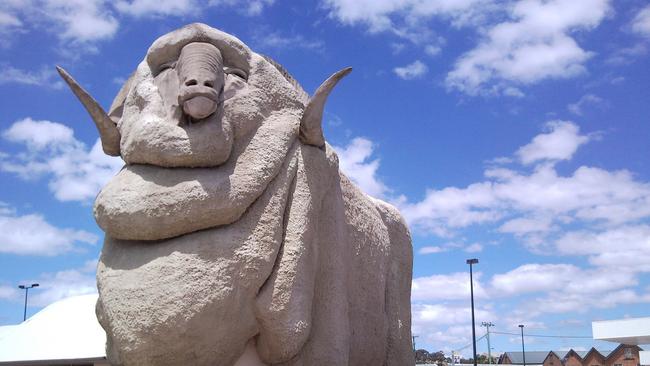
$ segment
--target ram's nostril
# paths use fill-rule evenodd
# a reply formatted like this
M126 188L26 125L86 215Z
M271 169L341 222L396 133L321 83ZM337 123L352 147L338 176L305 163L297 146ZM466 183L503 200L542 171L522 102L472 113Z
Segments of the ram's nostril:
M214 86L213 82L209 81L205 81L204 84L204 86L211 88L215 87Z
M198 84L196 79L190 79L185 82L185 86L193 86Z

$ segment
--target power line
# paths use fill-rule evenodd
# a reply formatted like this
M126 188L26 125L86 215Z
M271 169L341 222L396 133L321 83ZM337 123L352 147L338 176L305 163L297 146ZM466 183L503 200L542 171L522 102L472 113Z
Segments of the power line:
M558 335L543 335L529 334L524 335L527 337L532 337L553 338L565 338L586 339L591 339L594 337L590 336L580 336ZM491 331L491 333L495 334L508 335L513 335L518 336L521 335L517 333L501 332L495 331Z
M592 336L574 336L556 335L552 335L526 334L525 337L530 337L553 338L563 338L584 339L592 339ZM482 336L476 339L477 342L489 336L489 334L512 335L517 336L521 335L518 333L502 332L490 330L490 332L485 334ZM459 352L467 348L471 347L474 343L470 343L453 351Z
M470 343L462 347L455 350L457 352L459 352L473 345L473 343ZM477 342L487 337L488 336L487 333L486 334L476 339Z
M524 336L529 337L554 338L562 338L583 339L592 339L592 336L576 336L554 335L545 335L527 334ZM485 338L489 338L490 333L494 334L505 335L510 335L519 336L519 333L502 332L494 331L490 331L487 326L488 332L482 336L476 339L476 343L477 342ZM459 353L463 350L473 345L473 343L469 343L469 344L452 351L452 356L454 352ZM491 327L494 324L489 323Z

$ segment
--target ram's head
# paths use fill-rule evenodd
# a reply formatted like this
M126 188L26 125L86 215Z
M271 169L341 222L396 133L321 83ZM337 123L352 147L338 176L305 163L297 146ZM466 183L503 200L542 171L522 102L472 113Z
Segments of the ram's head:
M324 146L321 123L323 109L327 96L336 83L352 69L346 68L333 75L309 98L299 85L278 65L270 59L253 52L237 38L203 24L192 24L159 38L150 48L144 60L118 93L108 113L64 70L56 68L91 115L99 130L104 151L108 155L121 156L127 164L150 164L165 167L213 167L222 165L229 159L237 144L275 113L283 113L287 117L292 114L299 126L300 139L306 144Z

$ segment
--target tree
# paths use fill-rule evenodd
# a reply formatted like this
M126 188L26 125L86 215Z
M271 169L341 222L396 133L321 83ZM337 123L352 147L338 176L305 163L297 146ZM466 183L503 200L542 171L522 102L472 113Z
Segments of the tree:
M439 351L430 353L426 350L422 349L417 349L415 355L416 364L417 363L432 364L436 364L440 366L447 366L447 361L445 355L443 351Z
M480 364L490 364L489 359L487 354L482 354L477 357L477 363ZM497 363L497 359L494 357L492 357L492 364L496 364Z

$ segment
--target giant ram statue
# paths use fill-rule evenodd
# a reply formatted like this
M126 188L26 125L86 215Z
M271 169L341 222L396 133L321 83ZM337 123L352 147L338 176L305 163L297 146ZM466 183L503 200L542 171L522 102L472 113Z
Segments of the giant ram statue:
M97 221L106 234L97 274L98 291L97 316L107 335L107 357L113 365L207 365L412 366L410 292L412 269L412 249L409 231L395 207L362 193L339 169L337 154L324 140L321 123L325 100L334 86L350 69L340 70L324 82L311 98L279 64L253 51L235 37L203 24L192 24L158 38L149 49L143 62L121 89L108 113L63 69L58 70L97 124L105 154L122 157L126 166L99 192L93 209Z

